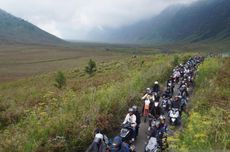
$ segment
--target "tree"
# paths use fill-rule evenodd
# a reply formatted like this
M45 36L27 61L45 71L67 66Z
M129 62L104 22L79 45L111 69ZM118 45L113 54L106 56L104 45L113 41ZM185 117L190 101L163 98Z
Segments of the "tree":
M60 89L64 87L66 84L66 79L63 73L64 72L59 71L56 75L55 78L55 82L56 80L55 86Z
M89 74L90 76L94 75L92 74L97 71L96 65L95 61L94 61L91 59L90 59L87 66L85 68L85 72Z

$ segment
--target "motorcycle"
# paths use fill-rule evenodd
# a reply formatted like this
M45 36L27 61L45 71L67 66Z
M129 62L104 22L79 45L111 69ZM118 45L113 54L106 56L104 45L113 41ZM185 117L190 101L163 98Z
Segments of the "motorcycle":
M162 103L161 101L161 106L163 110L164 113L167 113L169 109L170 101L170 99L168 98L163 98Z
M151 137L148 141L145 147L145 152L159 152L160 150L158 146L157 139L155 137Z
M177 108L172 108L169 112L170 124L175 125L179 125L180 123L180 118L179 109Z
M153 116L150 114L149 115L149 121L148 134L148 138L149 138L151 131L155 126L156 122L157 119Z
M123 125L122 126L120 133L120 137L122 138L122 141L127 143L130 144L132 143L132 138L133 130L131 124L132 123L127 123Z

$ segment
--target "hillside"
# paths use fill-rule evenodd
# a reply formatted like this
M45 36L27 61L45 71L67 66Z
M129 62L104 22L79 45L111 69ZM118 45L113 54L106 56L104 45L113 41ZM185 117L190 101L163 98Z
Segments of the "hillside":
M183 5L179 5L171 6L163 11L157 16L153 17L150 19L142 21L138 23L117 29L106 29L102 32L96 32L96 34L93 34L95 38L101 37L102 41L130 42L173 42L177 41L196 42L207 40L213 40L217 41L224 40L229 40L230 34L230 0L202 0L194 3L188 6Z
M0 44L3 43L24 43L47 44L56 44L63 43L64 41L40 29L34 25L20 18L18 18L0 9Z
M97 71L94 75L90 77L85 73L84 68L85 67L63 71L66 78L66 87L60 90L54 86L55 80L55 73L33 77L20 81L0 85L0 121L1 119L0 128L0 151L14 152L16 148L19 152L43 151L44 152L48 151L52 152L59 151L83 151L90 143L93 137L93 131L97 126L109 133L114 132L120 125L121 121L124 117L128 107L135 103L140 104L139 97L142 91L147 85L151 84L153 80L159 80L162 84L167 77L172 65L174 55L166 56L161 54L153 56L124 57L106 62L97 62Z

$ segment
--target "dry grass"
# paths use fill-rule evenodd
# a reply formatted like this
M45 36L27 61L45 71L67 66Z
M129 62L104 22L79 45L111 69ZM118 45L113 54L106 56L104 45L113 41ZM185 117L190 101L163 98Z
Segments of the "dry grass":
M94 59L98 62L101 61L109 61L109 60L121 58L125 54L122 54L105 51L103 47L80 47L69 45L71 46L57 46L59 47L51 46L24 45L16 45L8 46L1 45L0 50L0 82L4 82L14 80L27 77L34 75L45 73L58 70L68 69L76 67L81 67L87 63L90 57Z

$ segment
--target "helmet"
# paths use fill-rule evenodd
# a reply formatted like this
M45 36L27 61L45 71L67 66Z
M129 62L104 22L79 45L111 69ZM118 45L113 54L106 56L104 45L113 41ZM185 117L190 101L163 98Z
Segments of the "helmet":
M97 133L95 136L95 138L99 138L99 139L103 140L103 135L101 133Z
M134 110L133 108L129 108L128 110L131 114L132 112L133 114Z
M160 120L165 120L166 119L164 115L162 115L158 118L160 118Z
M150 96L151 94L151 89L149 88L147 88L146 91Z
M182 84L182 88L185 88L187 86L183 85Z
M115 137L114 138L112 144L112 150L116 151L120 150L122 142L122 141L121 137L117 136Z
M158 120L155 121L155 126L158 127L160 126L160 121Z
M158 84L158 81L155 81L154 84Z
M132 107L134 111L137 111L138 109L136 105L133 105Z

